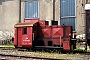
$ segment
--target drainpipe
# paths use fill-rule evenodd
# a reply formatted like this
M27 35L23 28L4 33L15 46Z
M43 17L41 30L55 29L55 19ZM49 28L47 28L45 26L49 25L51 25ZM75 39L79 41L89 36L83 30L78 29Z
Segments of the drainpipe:
M86 39L85 50L87 50L87 32L85 27L86 35ZM87 15L85 10L85 19L85 21L87 17L86 16ZM86 5L88 2L88 0L86 0ZM87 22L87 21L86 20L86 22ZM87 25L86 26L87 28Z
M88 0L86 0L86 5L88 2Z
M21 0L19 0L19 23L21 23Z
M55 0L53 0L53 21L55 21Z

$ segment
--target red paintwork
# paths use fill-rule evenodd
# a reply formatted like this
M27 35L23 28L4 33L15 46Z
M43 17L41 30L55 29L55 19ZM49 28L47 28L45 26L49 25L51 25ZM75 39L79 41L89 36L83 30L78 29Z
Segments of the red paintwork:
M52 41L52 47L54 47L56 45L62 45L59 47L63 47L63 50L68 50L66 51L70 50L70 38L69 40L70 36L69 34L71 34L71 26L44 26L37 28L39 29L38 32L40 33L37 33L41 35L38 37L43 37L45 37L41 39L39 38L40 39L36 41L40 42L38 41L41 40L39 41L44 41L44 45L47 46L48 46L48 41ZM64 36L64 34L65 34L65 35ZM65 36L66 36L66 37L65 38ZM69 38L66 38L67 37ZM69 43L66 43L67 42Z
M42 27L42 33L44 37L50 37L51 36L50 31L51 33L51 27L49 26L46 26Z
M27 27L27 34L23 34L22 37L22 46L26 48L31 48L32 46L32 27Z
M63 50L68 51L70 50L70 39L68 38L64 38L63 41Z
M23 46L21 45L22 37L22 28L18 28L18 32L17 30L18 33L17 34L18 38L17 39L18 41L17 42L19 47Z
M34 19L24 19L24 22L38 22L39 20L39 18L34 18L36 19L32 18Z
M42 26L49 25L49 22L44 20L39 20L39 26Z
M60 37L61 36L62 37L64 33L63 32L63 27L61 26L52 26L52 30L51 35L54 37Z
M37 19L24 19L24 22L33 22L36 23L34 22L38 23L36 22L40 23L37 25L42 26L49 25L49 22L44 20L39 20L39 18L35 18Z
M69 37L70 37L71 33L72 33L72 29L71 28L73 27L69 26L64 26L64 36Z
M51 38L53 42L53 47L54 45L54 44L58 44L59 45L63 43L63 38L59 37L53 37Z
M52 41L52 45L51 45L53 48L53 42L51 38L50 37L48 38L43 38L45 46L48 46L48 41Z
M14 46L15 46L19 45L17 43L17 28L14 28Z
M41 37L50 37L51 35L51 27L49 26L41 26L43 27L38 27L38 36Z

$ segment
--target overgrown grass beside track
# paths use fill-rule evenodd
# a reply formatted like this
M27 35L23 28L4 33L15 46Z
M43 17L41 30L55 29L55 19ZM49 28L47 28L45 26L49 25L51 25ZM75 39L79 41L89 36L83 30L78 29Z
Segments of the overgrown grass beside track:
M72 52L77 53L90 53L90 50L80 49L81 48L77 48Z
M13 42L14 41L11 41L7 44L0 44L0 47L5 48L15 48Z

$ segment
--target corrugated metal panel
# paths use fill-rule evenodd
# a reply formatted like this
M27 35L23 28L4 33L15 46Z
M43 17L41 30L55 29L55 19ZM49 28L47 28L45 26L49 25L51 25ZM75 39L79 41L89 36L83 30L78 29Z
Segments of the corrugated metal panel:
M61 17L66 16L75 16L75 0L61 0L61 4L60 2L61 6Z
M60 20L61 26L63 24L68 25L68 24L72 26L73 26L73 30L75 30L75 22L76 16L76 12L75 5L76 7L75 3L76 5L76 0L60 0Z
M73 26L73 30L75 30L75 18L61 18L60 22L61 20L60 24L63 25Z
M25 18L38 18L38 1L34 1L32 2L25 2Z

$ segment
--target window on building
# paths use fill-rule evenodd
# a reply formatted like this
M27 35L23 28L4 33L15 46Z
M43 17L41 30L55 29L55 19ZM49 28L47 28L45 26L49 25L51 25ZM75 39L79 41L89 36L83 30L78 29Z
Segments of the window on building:
M25 2L25 18L38 18L38 1L33 1L31 2Z

